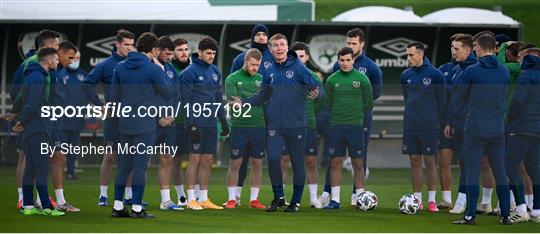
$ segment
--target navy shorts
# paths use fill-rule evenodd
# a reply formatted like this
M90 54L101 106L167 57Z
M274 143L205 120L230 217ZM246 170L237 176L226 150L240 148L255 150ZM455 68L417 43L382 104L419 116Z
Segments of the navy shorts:
M178 154L174 156L180 156L187 154L189 150L188 148L190 144L188 135L187 130L185 127L185 124L176 124L175 132L176 132L175 140L175 144L178 148L177 153Z
M364 133L363 126L359 125L334 125L330 127L330 134L329 138L330 144L329 153L331 157L339 157L346 156L347 150L350 157L353 158L365 157L364 150Z
M409 155L435 155L437 147L438 130L405 130L403 136L402 149L402 153Z
M61 131L58 131L57 133L56 140L61 143L59 144L66 143L76 145L78 145L80 142L80 131L64 130Z
M56 147L55 151L60 151L61 145L68 142L68 139L67 132L63 131L62 132L59 128L58 121L50 121L50 125L48 127L49 144Z
M118 145L120 137L119 128L119 119L115 118L105 119L104 130L104 134L103 139L105 147L106 146L111 146L113 147L113 151L117 151L116 146Z
M265 155L265 148L266 132L265 128L233 128L231 132L230 139L230 146L231 150L230 159L238 159L247 156L255 158L263 158Z
M444 126L439 132L438 136L437 145L437 149L448 149L455 150L454 147L454 139L452 138L447 138L444 134Z
M197 154L215 154L216 150L217 142L217 132L216 127L199 127L199 129L201 140L200 142L191 142L190 151L190 153Z
M318 134L316 129L307 128L306 133L306 140L305 155L309 155L311 156L316 155L314 156L318 155Z
M155 142L155 145L159 145L159 144L163 143L168 146L174 146L176 143L176 127L157 127Z

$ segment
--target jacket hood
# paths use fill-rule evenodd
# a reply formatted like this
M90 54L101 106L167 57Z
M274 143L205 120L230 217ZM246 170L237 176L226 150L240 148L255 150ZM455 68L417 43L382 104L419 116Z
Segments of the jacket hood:
M474 64L478 62L478 61L474 53L471 52L468 56L465 61L461 62L460 65L462 67L467 67Z
M29 58L30 57L37 53L37 50L35 49L31 49L25 54L25 58Z
M127 57L126 58L125 63L127 68L132 69L138 68L143 66L148 63L150 63L150 61L146 55L145 54L133 51L131 52L129 52Z
M499 63L497 59L494 55L487 55L489 56L484 56L478 59L478 61L482 67L487 68L495 68L497 67Z
M48 73L39 63L35 62L30 62L24 73L25 77L33 72L38 71L45 75L49 74ZM58 69L60 69L60 65L57 66L59 66Z
M277 63L277 62L275 63L284 67L288 67L294 65L296 63L300 63L300 61L297 56L296 52L289 50L287 53L287 58L285 62L283 63Z
M523 70L527 69L531 69L535 68L540 69L540 57L538 56L531 55L529 54L524 57L522 62L521 65L521 69Z
M424 69L429 66L431 66L431 63L429 59L425 56L423 58L423 64L419 67L413 67L413 69L415 69L419 70Z
M197 53L193 53L191 56L191 60L193 64L199 64L197 65L202 66L206 68L207 67L211 65L209 64L208 64L201 59L199 58L199 54Z

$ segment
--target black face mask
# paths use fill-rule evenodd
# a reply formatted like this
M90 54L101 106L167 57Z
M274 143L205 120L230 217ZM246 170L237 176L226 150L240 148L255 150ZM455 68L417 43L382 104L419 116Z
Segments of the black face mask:
M172 62L174 64L178 67L183 70L184 69L188 66L190 65L190 60L188 59L187 58L186 62L183 62L173 59Z
M251 44L251 48L255 48L262 52L266 51L267 49L268 51L268 44L263 44L252 41Z

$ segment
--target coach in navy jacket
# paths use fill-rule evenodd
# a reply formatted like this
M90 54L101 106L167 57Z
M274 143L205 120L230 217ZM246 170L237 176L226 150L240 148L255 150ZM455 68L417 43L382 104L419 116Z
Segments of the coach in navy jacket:
M294 175L293 182L294 188L290 206L284 211L297 212L305 183L304 152L306 140L305 139L307 123L306 108L306 97L309 91L310 98L320 98L323 92L316 81L311 75L305 66L298 59L294 51L288 51L287 38L281 34L276 34L270 39L271 49L274 59L271 65L264 71L261 90L257 94L243 101L255 105L267 102L265 113L268 130L268 164L270 177L274 195L274 199L266 211L272 212L285 205L281 170L280 163L283 147L287 148L290 154Z

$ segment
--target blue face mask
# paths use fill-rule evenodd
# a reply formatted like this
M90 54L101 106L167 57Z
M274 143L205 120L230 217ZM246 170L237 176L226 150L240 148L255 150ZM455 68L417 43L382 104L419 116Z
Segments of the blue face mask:
M80 62L81 61L78 61L74 62L68 65L68 69L69 68L72 70L77 70L79 68Z

